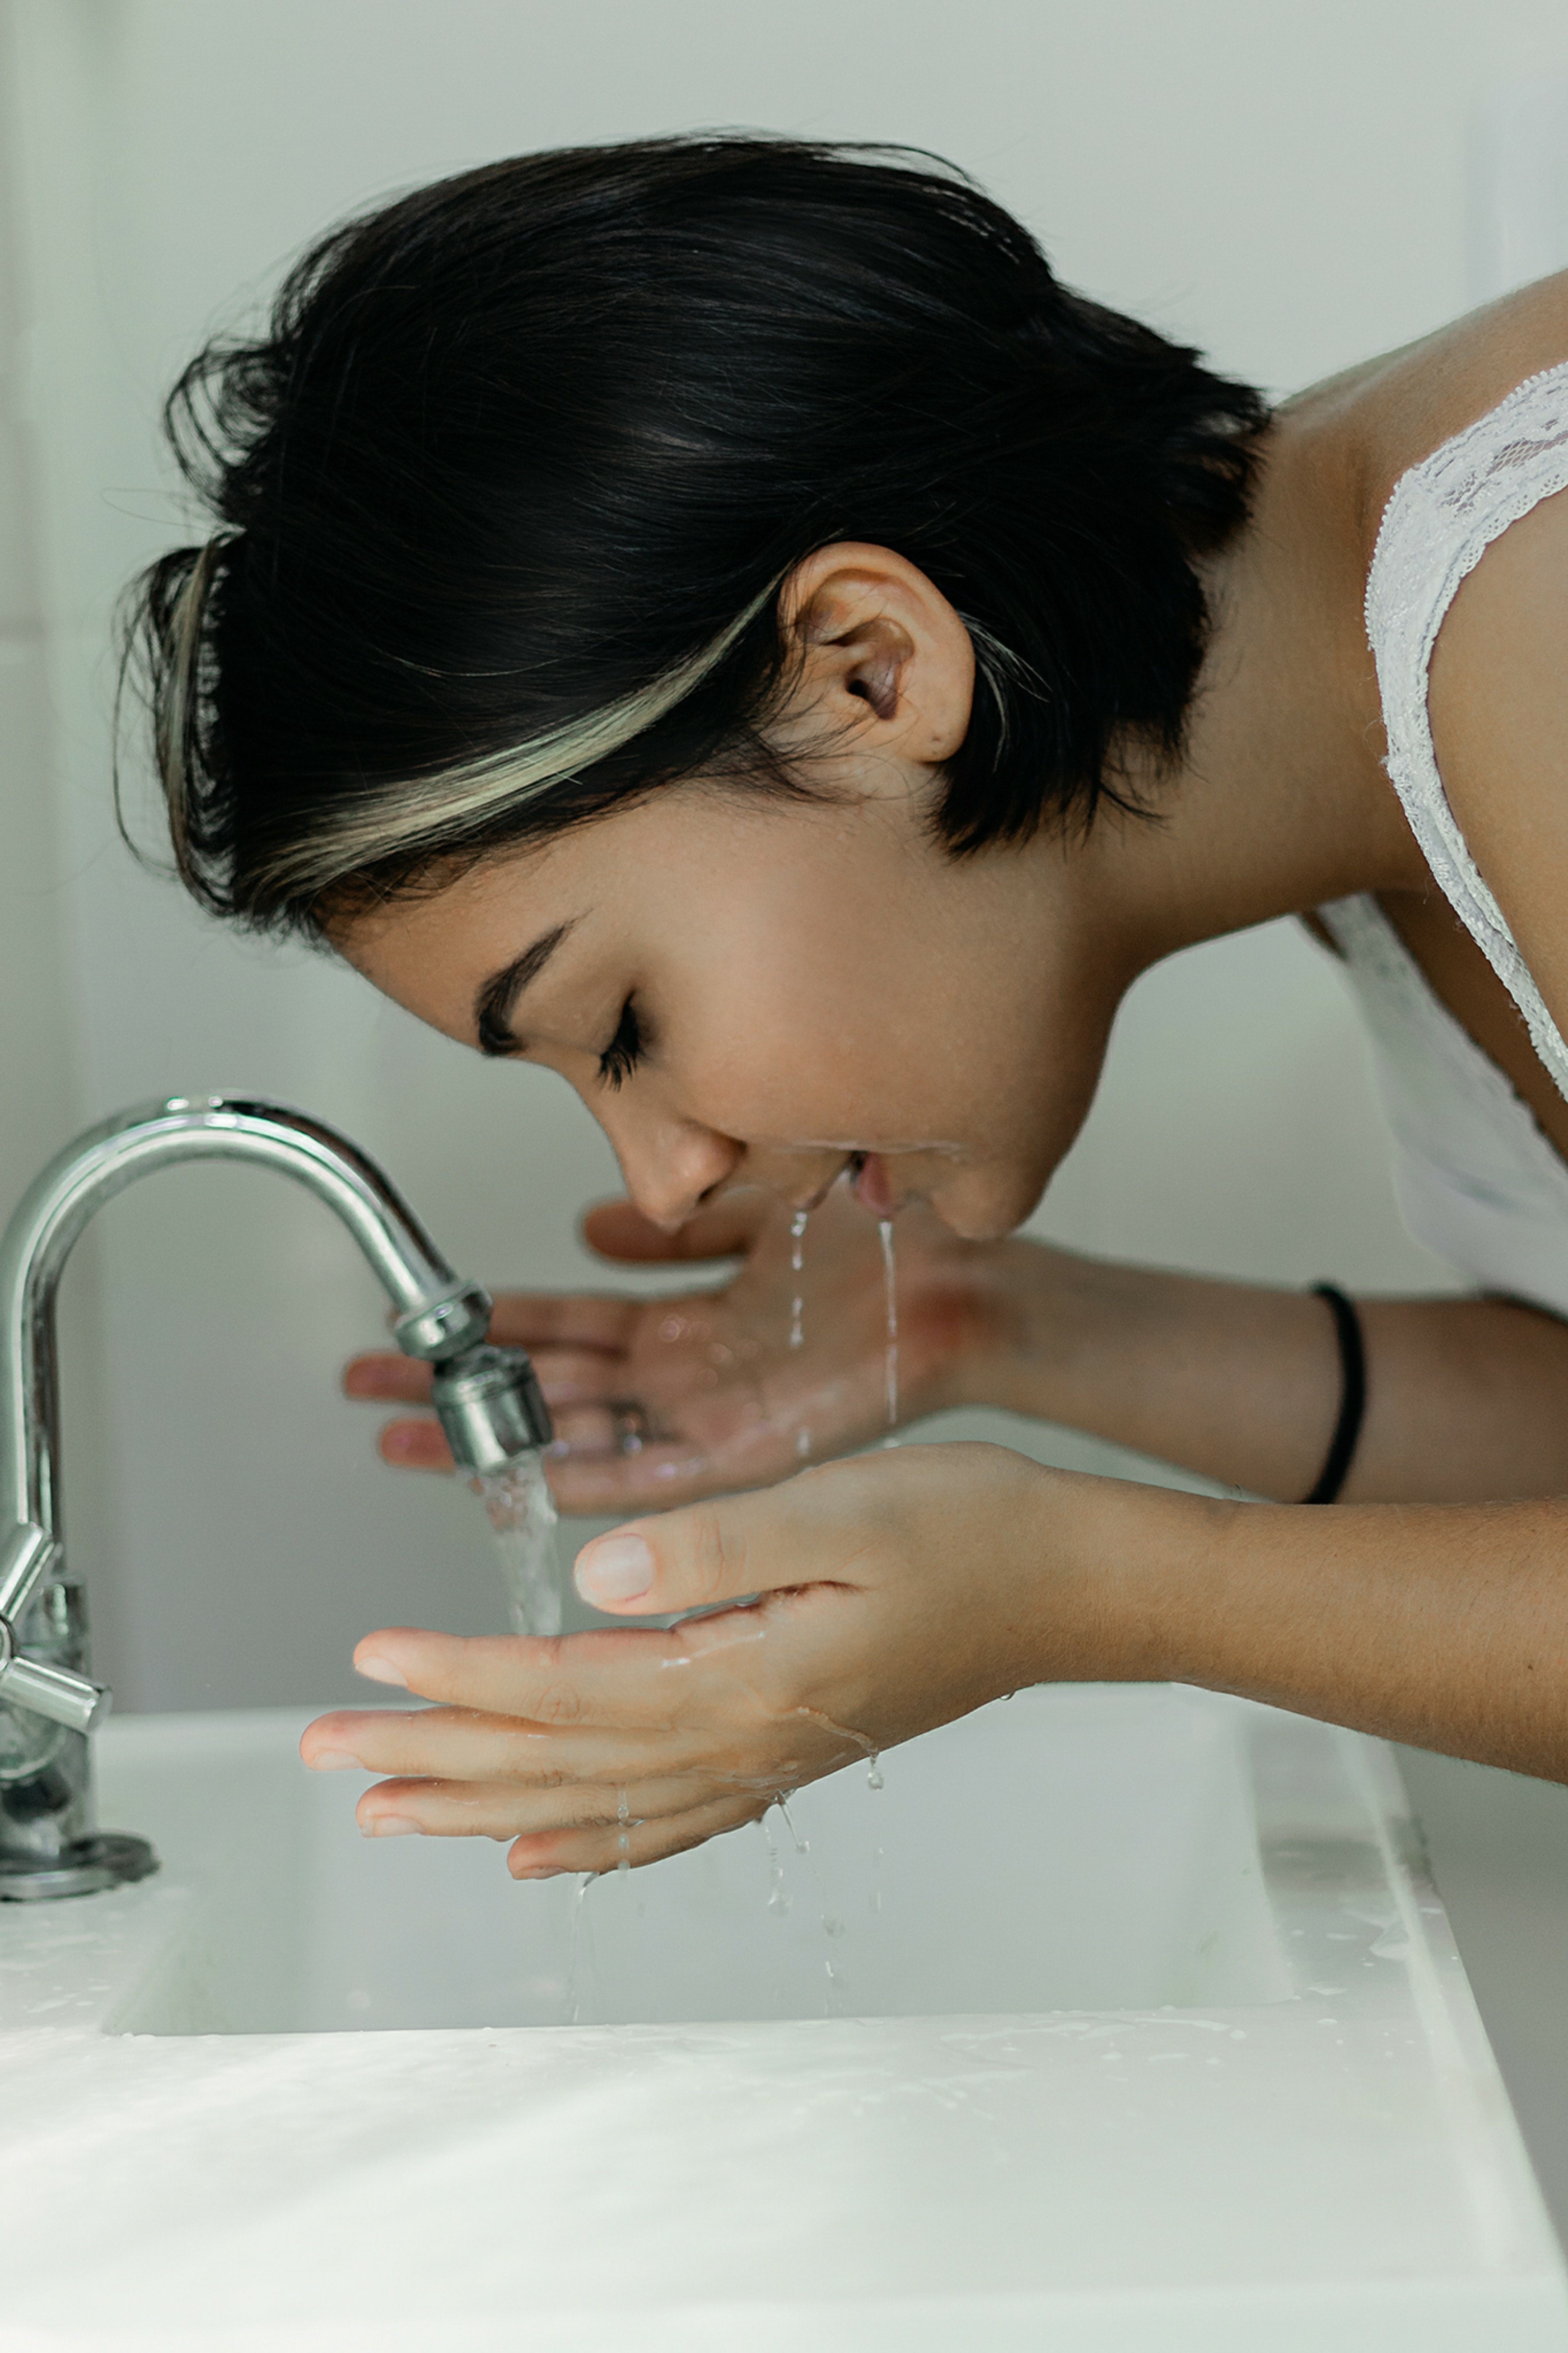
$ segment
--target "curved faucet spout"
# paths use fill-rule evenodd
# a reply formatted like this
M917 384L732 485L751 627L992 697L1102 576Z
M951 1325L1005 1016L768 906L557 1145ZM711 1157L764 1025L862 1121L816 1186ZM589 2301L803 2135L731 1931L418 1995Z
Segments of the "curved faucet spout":
M60 1274L71 1248L98 1208L133 1181L166 1165L195 1159L233 1159L270 1167L306 1187L347 1226L395 1307L397 1345L437 1366L437 1403L459 1467L480 1471L549 1442L550 1421L526 1356L484 1345L492 1302L480 1286L458 1280L378 1167L344 1138L300 1113L266 1103L218 1097L168 1100L131 1109L89 1129L55 1158L26 1192L0 1240L0 1717L17 1708L82 1736L101 1720L110 1694L86 1676L79 1609L66 1606L72 1584L62 1577L55 1304ZM16 1764L0 1756L0 1894L78 1892L77 1888L21 1886L23 1859L39 1855L39 1819L50 1810L33 1795L25 1838L20 1808L11 1802Z
M87 1131L45 1168L19 1204L0 1242L0 1525L29 1524L58 1537L54 1309L59 1278L68 1252L95 1211L126 1187L160 1167L194 1159L236 1160L268 1166L307 1187L346 1224L398 1312L397 1337L410 1353L439 1361L483 1340L491 1302L477 1285L462 1285L382 1173L347 1140L301 1113L271 1104L232 1098L174 1099L132 1108Z

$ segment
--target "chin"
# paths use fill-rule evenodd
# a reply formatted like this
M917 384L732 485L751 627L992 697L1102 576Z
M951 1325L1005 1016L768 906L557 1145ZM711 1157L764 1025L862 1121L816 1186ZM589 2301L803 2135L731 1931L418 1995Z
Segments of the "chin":
M1046 1187L1043 1180L1036 1186L1024 1178L1011 1179L1002 1174L987 1178L974 1176L935 1189L929 1197L931 1208L950 1229L962 1240L982 1243L1004 1240L1016 1230L1037 1208Z

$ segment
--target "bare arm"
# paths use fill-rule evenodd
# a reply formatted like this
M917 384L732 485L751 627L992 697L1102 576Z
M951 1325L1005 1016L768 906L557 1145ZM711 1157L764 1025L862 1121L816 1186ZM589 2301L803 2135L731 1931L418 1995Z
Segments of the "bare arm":
M977 1345L963 1382L966 1398L1084 1430L1279 1502L1299 1501L1318 1477L1338 1412L1342 1374L1331 1318L1314 1295L1138 1269L1014 1242L994 1261L991 1345ZM1495 1502L1568 1492L1568 1324L1532 1307L1497 1299L1373 1299L1357 1302L1368 1356L1368 1408L1344 1498L1345 1502Z
M676 1263L729 1252L744 1261L721 1285L662 1299L501 1294L493 1333L532 1350L567 1452L552 1466L558 1497L567 1511L626 1514L783 1479L798 1468L803 1428L816 1461L875 1440L884 1429L883 1271L873 1221L837 1196L813 1217L803 1280L805 1346L789 1346L794 1276L786 1216L763 1196L731 1197L671 1239L620 1204L594 1213L589 1233L607 1256ZM993 1405L1089 1431L1280 1502L1299 1500L1317 1479L1338 1411L1342 1373L1330 1314L1312 1295L1129 1267L1024 1240L962 1244L927 1213L910 1210L899 1224L901 1395L906 1420L957 1405ZM1568 1491L1568 1324L1537 1310L1499 1300L1363 1300L1370 1404L1346 1501L1500 1501ZM352 1393L416 1405L428 1390L428 1368L381 1353L350 1366ZM450 1468L434 1418L403 1416L383 1436L389 1459L417 1467ZM620 1450L616 1418L629 1406L642 1434L635 1451Z

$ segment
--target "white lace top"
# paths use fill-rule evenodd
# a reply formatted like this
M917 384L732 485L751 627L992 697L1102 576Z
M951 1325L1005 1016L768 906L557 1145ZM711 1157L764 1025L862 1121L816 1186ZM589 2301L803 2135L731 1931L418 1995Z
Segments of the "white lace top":
M1384 512L1366 587L1366 617L1387 733L1387 771L1435 880L1515 1000L1540 1059L1568 1099L1568 1046L1547 1008L1493 894L1471 858L1439 776L1427 713L1427 669L1440 627L1458 586L1500 533L1542 500L1568 487L1568 363L1535 375L1400 479ZM1395 1140L1395 1182L1405 1219L1417 1237L1487 1288L1521 1295L1568 1315L1568 1169L1500 1071L1439 1002L1375 901L1365 896L1321 909L1367 1018Z

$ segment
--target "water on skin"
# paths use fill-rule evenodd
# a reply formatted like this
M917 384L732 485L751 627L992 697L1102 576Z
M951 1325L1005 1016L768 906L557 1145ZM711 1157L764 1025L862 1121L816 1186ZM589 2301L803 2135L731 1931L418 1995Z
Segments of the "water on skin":
M885 1446L897 1443L891 1433L896 1430L899 1418L899 1334L897 1293L896 1248L892 1219L879 1219L879 1228L884 1274L885 1309L884 1389L887 1427L889 1434L884 1440Z
M538 1452L529 1452L519 1458L503 1472L486 1475L475 1481L494 1532L514 1630L525 1636L553 1636L561 1632L563 1619L561 1587L556 1555L557 1514Z
M624 1787L617 1790L617 1873L624 1880L629 1873L629 1810L627 1792Z

